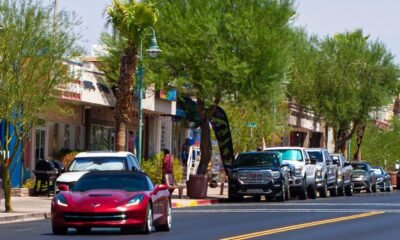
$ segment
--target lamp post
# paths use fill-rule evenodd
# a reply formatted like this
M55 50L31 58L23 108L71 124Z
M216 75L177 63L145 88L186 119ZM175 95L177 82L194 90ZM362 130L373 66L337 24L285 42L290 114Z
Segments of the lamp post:
M142 136L143 114L142 102L143 94L143 66L142 59L143 61L142 48L142 43L143 39L141 39L139 51L139 56L138 79L137 83L138 89L138 131L138 142L137 157L140 165L142 158ZM146 50L150 57L156 57L161 51L158 46L155 34L155 29L151 28L152 32L152 36L149 49Z

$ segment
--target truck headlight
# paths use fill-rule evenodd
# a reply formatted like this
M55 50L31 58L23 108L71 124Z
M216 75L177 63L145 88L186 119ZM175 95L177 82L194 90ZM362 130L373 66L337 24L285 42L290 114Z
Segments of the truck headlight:
M303 168L301 167L299 167L295 169L295 176L298 177L302 177L303 176L302 172Z
M280 172L274 171L272 171L271 174L272 178L275 179L279 179L280 177Z

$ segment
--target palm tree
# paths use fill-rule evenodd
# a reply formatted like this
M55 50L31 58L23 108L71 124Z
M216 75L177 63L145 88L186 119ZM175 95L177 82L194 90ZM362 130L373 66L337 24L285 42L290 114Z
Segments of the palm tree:
M150 27L154 26L157 20L158 12L154 4L149 1L143 1L137 2L133 0L123 1L117 0L113 0L112 4L106 11L108 15L107 24L111 24L115 33L115 37L122 38L124 39L125 45L120 57L119 74L116 91L116 104L115 109L116 129L116 151L124 151L126 144L126 124L129 119L129 113L132 106L132 93L133 79L135 75L135 71L138 60L138 50L141 39L145 30Z

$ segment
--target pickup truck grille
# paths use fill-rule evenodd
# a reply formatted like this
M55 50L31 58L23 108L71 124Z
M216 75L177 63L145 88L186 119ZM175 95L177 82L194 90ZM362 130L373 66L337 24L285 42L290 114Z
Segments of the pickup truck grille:
M268 183L271 179L271 175L269 172L265 171L261 172L240 172L238 175L239 180L244 184L264 184Z

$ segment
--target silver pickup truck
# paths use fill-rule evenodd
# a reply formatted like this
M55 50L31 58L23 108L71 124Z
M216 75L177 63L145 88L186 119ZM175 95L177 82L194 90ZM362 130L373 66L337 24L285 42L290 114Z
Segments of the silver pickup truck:
M342 154L336 153L332 154L331 154L334 164L336 164L338 168L338 195L341 196L345 195L348 196L352 196L353 194L353 183L352 181L353 169L350 162L347 162Z
M310 158L305 149L301 147L273 147L264 149L264 151L277 153L282 164L288 164L294 166L295 170L289 178L290 192L292 196L298 196L299 199L304 200L308 197L313 199L316 198L316 183L315 179L316 173L316 166L312 163Z
M338 175L337 165L334 164L332 159L327 149L323 148L310 148L306 150L309 155L311 159L316 161L315 165L316 167L316 182L317 188L320 194L320 197L327 197L327 193L329 189L331 198L337 196L338 192L338 188L337 173Z

